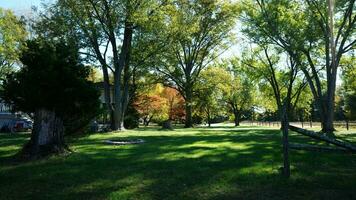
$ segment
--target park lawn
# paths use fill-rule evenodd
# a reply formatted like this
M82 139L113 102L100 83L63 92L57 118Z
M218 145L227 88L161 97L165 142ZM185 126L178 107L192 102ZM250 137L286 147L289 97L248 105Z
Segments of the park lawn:
M239 128L223 127L208 128L176 129L172 131L163 131L156 128L145 128L119 133L93 134L79 138L73 138L68 141L74 153L66 157L53 157L48 159L23 163L15 163L9 160L9 156L13 155L28 138L29 134L20 134L12 135L0 134L0 199L117 199L121 200L128 199L144 200L149 199L174 199L178 200L191 199L201 200L208 199L356 199L356 155L341 153L326 153L295 151L291 150L292 177L288 180L283 179L279 174L279 168L282 164L280 132L276 129L244 126ZM140 138L146 140L144 144L137 145L115 146L106 145L102 141L116 138ZM290 141L314 143L308 138L293 134ZM347 134L346 138L356 143L356 134Z

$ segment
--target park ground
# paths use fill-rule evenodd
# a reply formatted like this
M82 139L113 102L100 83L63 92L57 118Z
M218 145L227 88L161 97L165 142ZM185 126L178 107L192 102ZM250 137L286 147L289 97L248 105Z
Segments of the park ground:
M218 126L211 128L196 128L188 129L178 128L173 131L164 131L154 127L144 128L118 133L100 133L69 139L68 143L74 152L68 156L53 157L42 160L23 163L15 162L11 158L29 138L29 133L13 134L0 134L0 199L39 199L116 199L120 200L131 199L143 200L150 199L174 199L178 200L191 199L201 200L208 199L339 199L356 199L356 155L345 153L315 152L297 151L291 150L290 154L292 171L291 178L287 180L281 177L279 172L282 161L280 131L275 128L244 126L238 128L222 126ZM139 138L145 140L145 144L118 146L105 145L104 140L120 138ZM315 143L311 139L291 133L290 142L309 143ZM356 133L342 132L337 134L356 144Z

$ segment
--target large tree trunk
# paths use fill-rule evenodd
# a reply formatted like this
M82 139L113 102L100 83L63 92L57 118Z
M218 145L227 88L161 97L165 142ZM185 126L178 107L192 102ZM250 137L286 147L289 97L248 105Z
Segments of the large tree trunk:
M110 83L107 66L102 66L103 73L103 77L104 81L103 80L104 94L105 103L106 105L108 113L109 111L110 121L110 125L111 129L114 129L115 125L114 116L114 108L112 104L111 97L111 92Z
M211 111L207 110L207 117L208 127L211 127L211 119L210 112Z
M127 76L130 58L130 54L133 32L133 28L130 22L126 21L125 24L124 36L123 40L123 44L121 48L120 56L118 56L118 50L115 48L113 48L113 55L115 67L114 80L114 98L115 102L114 117L114 130L124 130L124 121L125 111L128 104L128 80ZM116 38L114 37L114 33L111 33L112 37L110 39L113 47L116 47ZM122 78L123 72L125 72L123 82Z
M114 129L115 125L114 114L114 108L112 104L111 94L112 92L110 86L110 80L108 70L108 65L106 61L106 58L101 53L99 44L97 39L94 39L90 40L95 52L97 56L97 58L101 65L103 76L104 97L104 98L107 109L108 113L109 111L110 121L110 125L111 129Z
M333 123L334 119L334 96L336 95L332 94L331 93L329 98L328 96L327 105L327 111L325 114L325 118L322 124L322 132L326 133L330 136L335 136L333 133L335 130ZM336 91L334 89L334 91L333 93Z
M286 109L283 109L281 119L283 139L282 138L283 144L283 170L282 172L285 177L288 178L290 177L290 170L289 153L289 149L288 130L289 126L288 115Z
M186 113L185 120L185 128L189 128L193 126L192 119L192 90L190 86L188 86L186 87L185 96L185 109Z
M47 155L55 153L64 153L67 149L64 139L64 129L63 120L54 113L56 112L45 109L39 109L35 111L34 122L34 126L32 132L30 141L26 144L21 153L24 156L31 158L36 158Z
M327 68L326 66L327 72L327 85L326 106L327 110L325 118L325 121L323 125L322 131L330 135L330 136L334 136L333 131L335 130L333 125L334 115L334 102L335 98L336 80L337 68L338 64L336 62L336 48L334 38L334 0L328 0L328 27L329 46L326 48L330 48L328 52L327 50L328 56L330 51L331 54L327 60Z
M333 104L331 109L329 106L328 101L323 93L321 81L319 80L319 76L315 66L312 59L309 51L305 51L307 52L304 52L308 60L312 73L312 75L310 75L308 71L306 69L302 69L303 72L307 80L315 101L321 123L322 131L331 132L327 130L332 130L333 128L332 122L333 118L333 116L328 116L332 111L333 113ZM328 79L327 98L331 97L328 95L331 91L329 85L330 87L330 75L328 75ZM329 56L326 56L326 61L327 59L326 65L329 65ZM326 44L326 50L328 51L327 46L328 48L328 44Z
M334 28L334 19L333 21L334 5L333 0L328 0L328 16L329 22L328 26L329 26L328 34L329 44L330 45L325 48L331 48L327 52L327 53L331 52L331 56L328 56L326 64L327 64L326 71L327 69L327 92L325 102L326 107L326 111L325 120L322 129L322 131L328 134L333 134L334 128L333 124L334 114L334 101L335 97L336 81L337 66L335 60L336 62L336 52L334 38L333 30Z
M240 112L236 110L234 110L234 120L235 126L240 126Z

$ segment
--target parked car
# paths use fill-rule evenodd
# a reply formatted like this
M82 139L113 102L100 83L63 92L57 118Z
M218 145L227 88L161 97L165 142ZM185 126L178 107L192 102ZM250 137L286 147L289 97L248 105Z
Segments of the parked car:
M9 128L11 131L12 132L27 131L33 128L33 123L30 119L24 118L20 119L15 119L8 125L10 126Z

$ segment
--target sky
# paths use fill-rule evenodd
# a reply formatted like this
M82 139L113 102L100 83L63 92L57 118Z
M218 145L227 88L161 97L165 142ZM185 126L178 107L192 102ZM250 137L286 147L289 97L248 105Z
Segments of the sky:
M21 9L26 9L31 8L32 5L38 5L40 4L40 0L0 0L0 6L4 8L16 10Z
M20 15L26 15L30 13L31 13L31 7L33 6L37 7L41 7L41 3L44 2L49 2L52 0L0 0L0 7L13 10L15 14Z
M34 6L38 8L41 8L41 4L44 3L52 2L55 0L0 0L0 7L13 10L15 14L20 16L22 15L26 16L30 16L32 12L32 7ZM229 49L223 52L220 56L220 58L227 58L240 53L240 49L237 44L233 44ZM234 31L235 33L238 32L236 27Z

